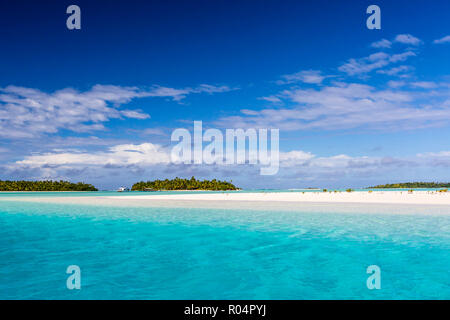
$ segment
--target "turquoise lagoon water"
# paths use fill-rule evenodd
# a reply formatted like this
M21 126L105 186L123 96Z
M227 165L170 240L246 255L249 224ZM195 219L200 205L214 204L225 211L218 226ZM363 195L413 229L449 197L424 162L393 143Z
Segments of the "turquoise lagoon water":
M0 201L0 299L450 299L450 216L429 214L421 215L285 212L183 208L129 208L50 204L15 201ZM70 265L78 265L81 269L81 290L68 290L66 268ZM381 269L381 290L368 290L366 267L377 264Z

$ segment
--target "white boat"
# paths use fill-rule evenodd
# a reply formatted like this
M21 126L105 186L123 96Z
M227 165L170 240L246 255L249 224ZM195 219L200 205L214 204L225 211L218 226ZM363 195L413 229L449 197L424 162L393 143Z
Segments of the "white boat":
M126 187L122 187L124 186L120 187L117 191L118 192L126 192L130 191L130 189Z

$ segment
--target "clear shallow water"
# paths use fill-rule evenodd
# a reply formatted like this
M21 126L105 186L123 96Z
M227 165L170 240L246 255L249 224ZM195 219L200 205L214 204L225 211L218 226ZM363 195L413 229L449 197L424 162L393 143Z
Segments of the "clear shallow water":
M230 210L153 208L122 208L49 204L0 201L0 299L450 299L450 216L402 215L337 214ZM82 290L68 290L66 286L66 267L74 264L80 266L82 274ZM368 290L366 286L366 267L374 264L381 267L381 290Z

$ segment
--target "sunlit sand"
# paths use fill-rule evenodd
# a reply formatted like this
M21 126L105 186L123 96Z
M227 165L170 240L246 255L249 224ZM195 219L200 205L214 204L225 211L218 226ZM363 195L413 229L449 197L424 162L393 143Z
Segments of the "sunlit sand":
M205 193L195 193L185 194L181 193L167 194L152 193L139 195L60 197L42 196L24 197L1 197L0 201L19 201L79 205L88 205L122 207L162 207L185 208L227 209L287 211L342 213L380 213L403 214L450 214L450 192L415 191L411 193L407 191L385 191L359 192L263 192L247 193L243 192Z
M372 192L307 192L303 193L299 192L283 192L235 193L222 193L180 194L160 195L156 194L137 196L120 196L116 197L112 196L107 198L127 200L125 199L142 200L179 200L212 201L253 201L264 202L268 201L302 203L306 202L333 203L366 203L397 204L412 204L435 205L450 205L450 192L436 192L418 191L410 193L407 191L376 191Z

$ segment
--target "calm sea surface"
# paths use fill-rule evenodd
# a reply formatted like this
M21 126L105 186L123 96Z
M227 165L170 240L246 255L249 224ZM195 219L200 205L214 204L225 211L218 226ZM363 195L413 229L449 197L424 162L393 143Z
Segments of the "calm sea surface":
M21 202L19 194L1 194L18 196L18 201L0 201L0 299L450 299L450 215L413 215L338 213L280 212L245 210L228 210L185 208L127 208ZM377 264L381 269L381 290L369 290L366 285L367 278L366 267ZM81 290L68 290L66 268L70 265L78 265L81 269ZM81 195L57 193L60 196Z

